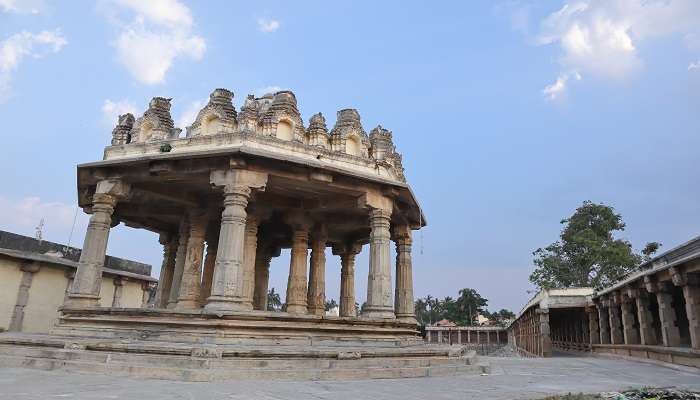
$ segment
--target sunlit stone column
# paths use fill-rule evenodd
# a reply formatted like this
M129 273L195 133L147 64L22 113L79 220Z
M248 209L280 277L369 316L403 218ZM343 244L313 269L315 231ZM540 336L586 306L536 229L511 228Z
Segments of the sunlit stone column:
M661 282L655 282L651 276L645 276L644 280L647 290L651 293L655 293L658 305L659 318L661 326L662 338L663 345L667 347L678 347L681 345L680 334L677 324L675 310L673 309L671 289L671 283L667 281Z
M633 299L626 295L620 294L621 300L621 306L623 330L624 344L638 344L640 343L638 331L634 324L635 323Z
M183 272L186 256L188 240L189 240L189 219L184 215L180 223L178 234L178 245L176 253L175 267L173 271L173 276L168 301L167 308L171 309L175 308L178 299Z
M207 213L201 210L196 210L189 214L190 227L185 260L176 309L194 309L199 308L200 304L201 278L202 265L204 250L204 242L208 220Z
M551 332L549 322L549 310L545 308L537 309L537 314L539 314L539 332L541 337L540 342L540 352L542 357L551 357L552 353Z
M381 209L372 209L370 212L370 225L371 229L370 238L370 253L369 268L367 290L367 302L366 309L364 316L371 318L395 318L392 301L391 267L390 254L390 226L391 210Z
M93 204L91 208L92 215L89 222L79 262L71 292L68 298L68 306L75 307L95 307L99 304L102 273L104 264L109 233L112 222L112 215L118 199L128 195L129 187L119 180L103 180L98 183L93 198Z
M327 238L325 227L321 225L315 229L312 235L311 246L312 250L310 263L309 282L307 295L308 305L308 313L316 315L324 315L325 311L325 264L326 262L325 253Z
M245 297L245 304L250 303L252 309L255 286L255 264L258 236L259 219L255 214L248 213L246 221L244 243L244 274L243 278Z
M302 221L300 216L292 225L293 231L290 266L286 296L287 312L303 314L307 313L307 268L309 227L307 221Z
M354 317L358 314L355 305L355 258L362 248L361 244L351 243L350 244L334 246L333 250L333 254L341 256L341 279L339 313L339 317Z
M115 277L113 280L114 291L113 292L113 297L111 305L112 308L122 308L123 284L123 280L119 277Z
M676 267L671 267L669 271L672 277L672 281L675 286L682 287L687 317L689 325L688 325L691 342L692 349L700 349L700 280L696 274L689 274Z
M601 344L610 344L611 337L609 327L609 320L607 304L607 300L602 300L600 304L597 304L598 313L599 319L600 341Z
M396 318L405 322L416 323L414 302L413 295L412 262L411 257L412 235L411 228L407 225L399 225L394 230L394 239L396 247L396 275L395 298L395 312Z
M176 236L168 234L160 234L159 242L163 245L163 257L156 294L155 305L158 308L163 308L167 306L168 301L172 284L174 269L175 268L176 254L178 244Z
M222 214L221 222L211 295L208 299L205 308L212 311L225 310L238 310L247 311L252 310L252 300L246 295L244 259L245 232L247 215L246 208L253 189L258 190L264 190L267 180L267 174L238 169L224 171L212 171L210 179L212 185L224 188L224 210Z
M40 264L37 262L29 262L20 264L20 270L22 274L19 284L16 301L11 317L10 322L8 327L8 331L13 331L18 332L22 331L25 309L29 301L29 296L34 276L40 269Z

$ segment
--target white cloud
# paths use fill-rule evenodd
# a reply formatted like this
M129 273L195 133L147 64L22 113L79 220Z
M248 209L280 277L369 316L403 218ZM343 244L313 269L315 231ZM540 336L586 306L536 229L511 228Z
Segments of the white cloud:
M273 93L272 94L282 90L282 88L278 86L267 86L265 87L257 88L253 90L253 94L257 97L261 97L267 94Z
M25 14L37 14L41 12L45 7L45 2L42 0L0 0L0 12L10 13Z
M109 99L106 99L102 106L101 110L104 118L105 123L109 125L116 125L119 116L128 113L135 115L137 114L137 109L133 102L123 99L124 100L113 101Z
M570 73L560 75L555 82L545 87L542 92L546 99L552 101L560 99L565 95L570 79L581 80L581 77L579 73L574 71Z
M206 42L201 36L191 33L194 23L189 9L177 0L152 0L147 2L139 0L113 0L114 9L107 10L113 14L110 19L119 27L120 31L114 45L117 51L117 60L126 67L130 74L140 82L151 85L164 82L167 73L177 58L188 58L194 60L201 60L206 50ZM115 16L124 10L132 18L127 22Z
M52 31L43 31L36 34L25 31L15 34L0 42L0 103L9 96L12 75L19 67L25 57L41 58L47 54L59 52L67 43L67 41L59 29Z
M272 19L262 18L257 19L258 28L261 32L268 33L274 32L279 29L280 25L280 22L276 20Z
M207 104L207 100L197 100L190 103L183 112L177 120L176 127L182 128L183 130L194 122L200 110Z
M640 43L650 38L672 35L680 36L689 47L700 30L700 0L625 0L587 1L567 1L562 8L546 17L541 23L540 32L535 41L539 45L557 44L561 51L559 61L564 71L574 70L598 78L613 80L625 80L637 74L643 68L643 58L639 51ZM556 87L565 87L565 83Z
M32 196L17 199L13 199L0 196L0 220L3 224L2 229L30 236L34 236L36 228L42 219L44 220L43 239L67 243L75 217L76 223L71 242L79 247L87 225L88 216L78 209L77 205L72 205L59 202L44 201L40 197Z
M700 69L700 60L696 61L698 62L691 62L688 66L688 71L691 71L696 69Z

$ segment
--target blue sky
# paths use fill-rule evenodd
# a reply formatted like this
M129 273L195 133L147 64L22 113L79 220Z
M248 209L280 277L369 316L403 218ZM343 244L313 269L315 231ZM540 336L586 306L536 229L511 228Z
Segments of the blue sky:
M585 200L608 203L624 216L628 228L621 234L639 249L648 241L661 241L667 249L700 234L700 187L697 183L700 141L700 2L693 0L534 1L426 2L209 2L112 0L67 2L0 0L0 120L3 126L1 151L0 228L30 235L43 217L45 239L68 243L76 207L76 163L100 160L119 112L143 113L151 96L173 97L173 116L180 128L191 122L213 88L224 87L234 91L237 108L246 94L281 88L295 91L304 120L321 110L333 125L336 109L358 108L366 131L380 123L392 131L398 150L403 154L407 177L428 216L429 226L414 236L414 283L416 296L455 296L460 288L473 287L490 300L490 308L518 309L530 297L527 277L533 268L531 252L557 239L561 221ZM120 226L110 235L109 254L150 262L158 271L162 252L154 234ZM328 254L327 295L337 299L339 288L339 260ZM287 256L273 261L271 283L280 290L286 286ZM366 248L357 266L358 298L364 301L367 269ZM81 246L87 218L81 211L70 243Z

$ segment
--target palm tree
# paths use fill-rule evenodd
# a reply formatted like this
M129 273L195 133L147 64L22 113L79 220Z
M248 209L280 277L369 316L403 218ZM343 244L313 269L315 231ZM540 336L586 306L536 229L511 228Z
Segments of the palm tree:
M282 304L281 299L279 293L276 293L274 287L268 291L267 299L268 297L267 306L267 310L270 311L280 311L282 307Z

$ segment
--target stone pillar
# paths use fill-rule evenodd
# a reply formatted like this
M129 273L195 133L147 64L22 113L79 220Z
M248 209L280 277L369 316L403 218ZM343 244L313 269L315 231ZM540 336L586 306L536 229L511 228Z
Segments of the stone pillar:
M280 255L280 249L278 248L271 249L266 246L258 245L255 263L255 280L254 303L254 309L256 310L267 311L269 284L269 273L270 263L272 258Z
M589 332L589 336L590 344L600 344L600 337L598 319L598 313L596 307L587 307L586 310L588 316L589 324L588 322Z
M175 267L173 273L172 283L170 289L167 307L170 309L175 308L178 299L185 262L186 258L187 246L189 239L189 222L186 216L180 222L178 237L178 246L176 252L176 256Z
M89 222L74 281L67 305L71 307L97 307L99 304L102 274L104 264L109 233L112 222L112 215L118 199L127 195L129 189L127 185L118 180L103 180L98 183L92 199L92 205L91 209L92 215Z
M636 327L634 326L635 318L634 319L633 299L626 295L621 295L621 309L622 313L623 335L625 344L639 344L640 342L639 334Z
M611 342L611 344L624 344L624 340L621 323L621 311L619 306L620 302L618 299L619 295L615 293L610 300L609 313Z
M168 302L172 285L174 271L175 267L176 255L178 244L176 236L167 234L160 234L159 242L163 245L163 259L160 272L156 295L155 303L157 308L165 308Z
M360 244L353 243L340 246L334 246L333 253L341 256L341 281L340 294L339 317L354 317L358 314L355 308L355 258L362 248Z
M113 297L111 305L112 308L121 308L122 306L123 285L123 281L121 277L115 277L113 280L114 291L113 292Z
M15 305L8 328L8 331L13 331L18 332L22 331L22 328L24 316L24 309L28 303L29 293L32 283L34 274L39 271L40 267L39 263L34 262L20 264L20 271L22 271L22 275L19 286Z
M303 314L307 313L307 269L309 229L308 224L301 220L303 217L299 216L299 219L293 224L293 231L290 266L286 296L286 311L290 313L296 313Z
M689 331L692 349L700 349L700 280L697 275L689 274L676 267L671 267L669 271L671 275L673 284L682 288L685 304L685 310L689 325Z
M661 325L662 337L663 345L667 347L678 347L681 345L680 334L677 324L675 311L673 308L670 282L658 282L656 285L656 295L659 312L659 317Z
M207 241L206 254L202 271L202 277L200 297L200 304L206 304L206 301L211 294L211 290L213 278L216 259L216 254L218 250L218 245L217 238L209 238Z
M551 357L552 353L552 346L550 333L549 316L549 309L538 309L539 319L539 329L541 338L540 347L542 357Z
M224 210L222 214L221 222L211 295L205 308L209 310L252 310L252 302L246 294L244 280L244 243L246 220L247 215L246 208L252 189L264 190L267 179L267 175L256 172L239 169L233 169L226 171L212 171L210 180L213 185L224 188Z
M259 218L251 213L248 213L244 233L244 259L243 266L244 270L243 281L245 296L245 305L250 304L252 309L255 285L255 260L257 249Z
M71 291L75 276L75 270L66 270L64 274L64 275L67 279L66 290L65 288L64 299L64 303L68 302L69 295Z
M370 239L370 253L369 268L367 290L367 300L366 309L364 316L370 318L395 318L392 302L391 265L390 256L390 224L391 210L381 209L372 209L370 212L370 224L371 228Z
M195 309L200 307L201 274L204 249L204 241L208 220L206 212L199 210L195 210L189 214L190 227L186 253L176 308L179 309Z
M311 246L312 250L310 264L309 280L307 296L308 304L308 313L316 315L324 315L325 311L325 250L327 242L327 235L325 227L321 224L314 232L312 236Z
M142 292L142 301L141 308L147 308L153 305L148 303L151 297L151 292L153 289L152 283L148 282L143 282L141 286Z
M609 323L608 308L603 304L598 304L597 306L599 319L600 341L601 344L610 344L611 336L610 337Z
M395 297L395 312L396 318L402 321L416 324L413 294L412 265L411 256L412 236L410 227L407 225L400 225L394 229L394 238L396 246L396 274Z
M653 324L653 316L650 307L650 301L648 293L645 290L641 289L636 292L636 302L639 325L640 337L640 343L643 345L654 345L658 344L658 340Z

